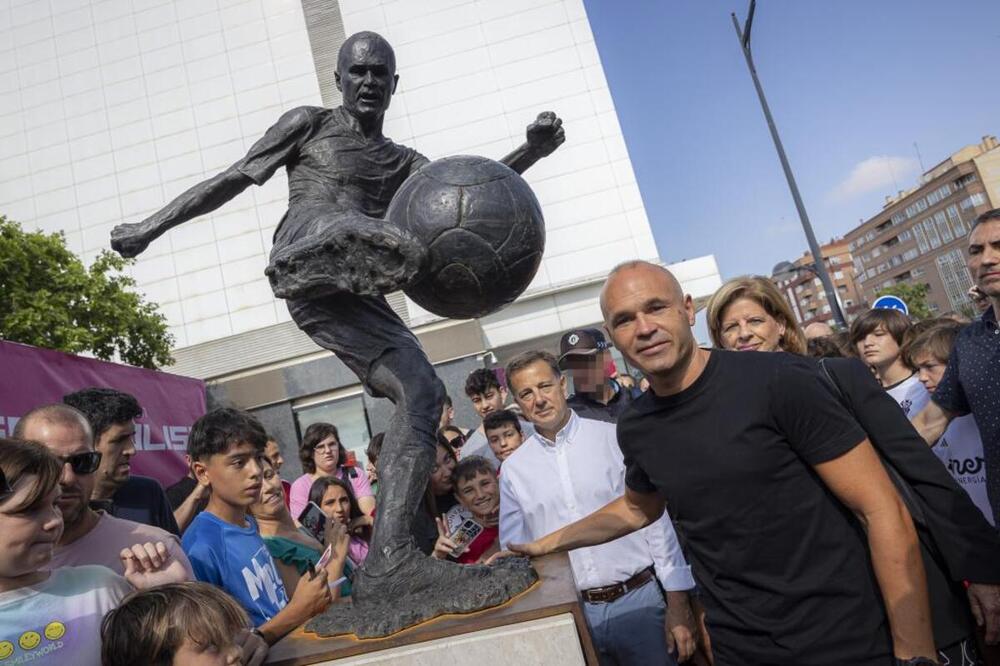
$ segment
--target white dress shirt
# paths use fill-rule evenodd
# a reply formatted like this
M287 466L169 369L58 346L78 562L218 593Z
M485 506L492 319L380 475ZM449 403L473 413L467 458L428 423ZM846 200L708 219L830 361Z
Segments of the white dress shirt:
M500 542L505 547L511 543L527 543L583 518L623 495L625 491L625 470L623 456L617 442L615 424L581 418L571 411L571 418L553 442L536 433L503 463L500 478ZM639 531L602 545L577 549L568 553L578 589L584 590L623 582L651 565L666 591L689 590L695 586L690 570L684 558L668 515L664 513L659 520Z

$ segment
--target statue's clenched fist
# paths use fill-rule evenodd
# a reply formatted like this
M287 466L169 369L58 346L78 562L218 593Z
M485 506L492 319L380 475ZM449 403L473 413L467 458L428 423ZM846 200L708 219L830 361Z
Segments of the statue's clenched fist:
M130 258L137 256L147 248L152 239L149 237L148 228L144 223L126 223L116 226L111 233L111 247L123 257Z
M565 132L562 126L562 120L552 112L547 111L539 114L536 120L527 127L527 142L534 153L540 157L548 156L560 145L565 141Z

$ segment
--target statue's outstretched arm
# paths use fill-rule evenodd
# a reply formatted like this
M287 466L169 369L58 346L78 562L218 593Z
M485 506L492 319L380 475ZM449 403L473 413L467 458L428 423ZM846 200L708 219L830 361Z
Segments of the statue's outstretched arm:
M533 123L527 127L526 136L526 142L500 160L520 175L541 158L550 154L565 141L565 132L562 126L562 121L552 112L541 112Z
M141 222L117 225L111 232L111 247L124 257L134 257L141 253L154 240L172 228L194 218L213 211L236 196L254 182L234 165L223 172L188 189L164 207Z

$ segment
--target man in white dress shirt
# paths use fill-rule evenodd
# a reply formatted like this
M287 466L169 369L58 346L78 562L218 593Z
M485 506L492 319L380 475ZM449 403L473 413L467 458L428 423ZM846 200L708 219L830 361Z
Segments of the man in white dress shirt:
M512 359L505 373L515 400L537 431L504 464L500 479L500 544L529 542L573 522L604 506L624 493L625 467L613 424L578 417L567 405L566 382L554 356L545 352L527 352ZM675 644L678 660L687 660L695 650L694 630L687 593L695 585L666 512L661 519L641 530L606 544L570 551L569 558L601 664L641 665L677 663L671 652ZM669 603L665 604L662 587Z

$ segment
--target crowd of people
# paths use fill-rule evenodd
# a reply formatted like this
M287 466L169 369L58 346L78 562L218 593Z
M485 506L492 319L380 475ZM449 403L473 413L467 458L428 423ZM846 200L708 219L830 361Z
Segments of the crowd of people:
M1000 338L995 315L1000 299L1000 210L979 217L970 237L969 266L991 306L973 323L944 318L914 322L896 310L869 310L839 333L824 324L802 329L770 279L749 276L728 281L711 297L705 312L713 349L698 347L693 333L694 305L668 270L642 260L612 270L600 295L605 329L575 329L562 336L558 355L534 349L507 360L502 373L484 367L469 374L463 390L481 423L456 425L450 397L442 406L433 468L412 526L412 540L427 557L469 565L488 564L498 557L567 551L598 658L602 664L997 664L1000 635L1000 469ZM332 604L350 602L354 574L368 558L377 510L382 433L370 439L363 468L331 422L310 424L297 447L303 474L284 480L282 447L250 413L231 407L214 408L193 424L187 447L188 475L165 490L156 480L131 474L138 401L122 391L95 386L26 413L0 451L0 663L159 664L260 664L273 644ZM613 345L639 377L620 372L611 354Z

